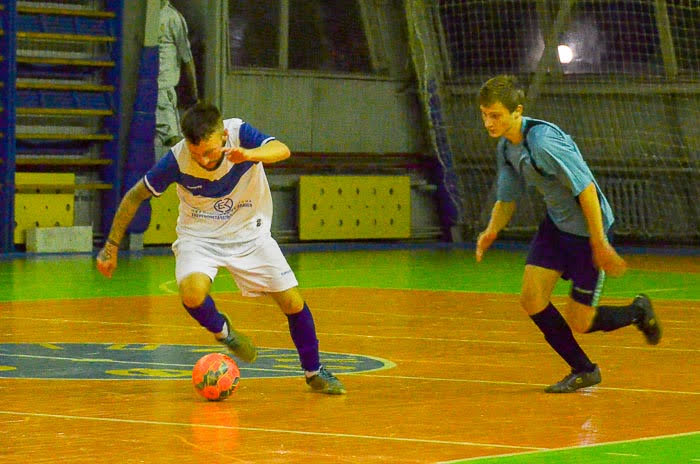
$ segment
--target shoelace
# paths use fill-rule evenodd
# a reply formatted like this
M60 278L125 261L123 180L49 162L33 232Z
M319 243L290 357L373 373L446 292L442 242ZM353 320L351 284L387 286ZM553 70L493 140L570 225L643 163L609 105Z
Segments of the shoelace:
M234 334L230 329L228 336L220 340L222 342L226 344L227 345L231 345L234 347L238 347L240 344L240 342Z
M559 382L560 384L569 383L578 377L583 377L588 372L576 372L572 370L571 373L566 376Z

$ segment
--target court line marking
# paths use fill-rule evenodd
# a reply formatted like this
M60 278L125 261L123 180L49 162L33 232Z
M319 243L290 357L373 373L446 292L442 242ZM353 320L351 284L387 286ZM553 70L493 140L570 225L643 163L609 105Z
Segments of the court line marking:
M383 366L375 369L355 372L343 372L342 375L362 375L368 377L424 381L432 381L518 386L543 387L549 385L536 383L494 380L442 378L419 376L383 375L370 373L397 367L393 362L379 358L372 358L383 362L388 361L390 366ZM33 355L0 352L0 357L34 358L64 360L78 362L109 363L119 364L150 365L165 367L185 367L189 370L192 367L188 364L166 363L143 361L135 361L115 360L102 358L96 359ZM595 386L590 389L628 392L690 395L700 395L700 392L635 388L607 387ZM241 371L262 371L283 372L288 375L281 375L270 377L248 377L247 379L291 378L299 376L300 372L294 372L263 368L247 367L241 367ZM88 380L92 381L139 380L157 380L161 381L172 380L189 380L189 376L181 378L172 378L142 379L136 378L90 379L54 378L36 378L42 380ZM13 377L0 377L0 379L17 379ZM31 379L26 376L19 379Z
M185 377L161 378L152 376L148 378L128 377L102 378L64 378L52 377L48 378L40 377L36 378L30 377L4 377L0 375L0 380L7 379L61 380L102 381L136 380L153 381L182 380L189 380L192 364L166 363L151 361L140 361L118 360L106 358L83 358L39 355L32 355L20 353L5 353L0 350L0 358L7 357L38 359L93 363L118 364L129 364L138 366L149 365L163 367L184 367L189 374ZM380 357L329 351L323 350L321 354L327 354L351 357L356 356L374 360L382 364L378 367L359 371L343 372L342 375L376 372L395 368L397 363ZM246 380L261 379L295 378L303 374L301 369L293 370L244 366L239 366L240 371L249 371L272 372L282 374L265 377L245 377ZM258 357L269 357L297 355L291 348L278 348L258 347L264 349L289 351L289 353L273 354L260 353ZM181 344L177 345L167 344L157 344L171 346L195 346L199 348L207 348L207 346ZM212 345L212 351L221 351L219 345ZM334 359L331 363L343 361ZM64 342L52 342L56 345Z
M348 289L365 290L369 291L374 290L408 291L435 292L450 292L466 294L487 294L501 296L513 296L517 303L518 293L509 292L491 291L485 292L481 291L446 288L422 288L400 287L366 287L351 285L331 285L327 286L319 286L303 287L302 290ZM685 286L683 287L661 288L651 288L638 290L637 293L642 293L651 294L665 292L674 292L692 290L693 287ZM176 284L176 280L169 280L159 284L159 289L168 294L179 294L176 286L174 291L167 287L172 284ZM627 292L618 291L616 292L604 292L604 296L619 299L633 299ZM696 302L700 301L698 298L664 298L660 301L691 302ZM240 294L240 290L218 290L211 293L235 293ZM552 297L559 298L567 298L567 293L555 293ZM322 271L325 273L330 271Z
M468 315L461 316L457 315L453 316L410 314L391 313L383 312L379 313L370 311L357 311L353 309L351 313L361 315L374 316L395 317L399 318L441 320L491 322L497 324L510 323L514 324L531 325L531 321L525 318L507 319L485 318L475 317ZM51 321L78 323L115 324L142 326L168 326L160 324L147 324L128 322L113 322L100 320L96 321L78 320L47 318L37 318L17 316L0 316L0 319ZM230 302L238 305L261 306L277 308L276 304L265 303L250 301L244 301L217 296L217 301ZM682 326L674 327L673 330L700 330L699 328L687 328L688 320L665 319L663 319L664 324L678 324ZM319 311L337 313L347 313L348 309L331 309L318 306L314 306L314 311ZM186 327L184 326L170 326L173 327Z
M475 317L469 315L457 316L443 316L431 314L424 315L416 314L411 314L389 313L383 312L378 315L402 318L409 318L413 319L418 318L428 319L463 320L499 323L497 324L508 323L530 325L531 321L527 318L507 319L481 318ZM211 292L217 296L217 301L230 302L243 305L262 306L277 308L277 304L227 298L220 295L223 293L233 293L226 291L221 292ZM674 323L681 324L681 327L674 327L674 330L700 330L695 328L687 328L688 321L684 320L675 320L663 319L664 324ZM321 311L337 313L346 313L348 309L331 309L318 306L314 306L314 311ZM377 316L378 312L364 311L358 311L353 309L351 313L372 316ZM517 294L511 302L518 304Z
M481 291L447 288L422 288L400 287L365 287L353 285L336 285L320 286L313 286L303 287L302 290L329 289L356 289L369 291L374 290L412 291L431 292L450 292L466 294L488 294L502 296L517 296L519 293L492 291L485 292ZM6 300L0 299L0 303L29 302L64 300L81 300L103 298L127 298L161 296L171 296L179 293L175 279L160 282L157 287L166 295L139 294L122 296L106 295L99 295L68 298L41 298L21 300ZM665 292L691 291L693 287L686 286L684 287L642 289L637 292L651 294ZM632 297L627 293L617 292L605 292L604 296L618 299L628 299ZM688 302L699 302L699 298L679 298L665 298L661 301ZM211 293L241 293L236 289L211 291ZM228 276L232 282L234 279L227 274L216 276L220 280L224 280ZM558 292L552 296L566 298L568 294ZM319 272L327 273L335 270L324 270ZM298 276L303 272L297 272ZM174 289L169 287L175 285Z
M525 382L490 380L467 379L441 378L414 376L386 375L371 374L364 375L368 377L386 378L390 379L392 378L408 380L429 381L439 381L465 383L504 385L521 386L530 386L543 387L549 384L544 384ZM691 396L700 395L700 392L681 391L637 388L605 387L598 386L589 387L591 391L598 390L603 390L629 392L646 393L659 393L668 394L691 395ZM357 374L361 374L359 371Z
M519 341L475 339L432 337L417 337L382 335L371 335L347 333L318 332L318 335L341 337L354 337L374 339L407 340L430 342L438 341L443 342L488 344L499 345L535 345L550 346L543 342L532 341L528 342ZM143 327L171 328L184 329L195 329L195 325L151 324L127 322L95 321L78 320L51 318L40 318L9 316L0 316L0 320L4 319L82 324L99 325L109 325ZM668 348L660 346L644 346L586 344L590 348L624 349L655 352L660 351L691 353L698 353L700 349L686 348ZM244 331L254 333L274 333L285 334L289 331L283 330L240 328ZM152 343L150 342L130 342L134 343Z
M581 449L586 448L595 448L610 445L625 444L639 442L658 440L691 436L700 434L700 432L695 431L682 433L632 439L590 444L579 445L557 448L551 448L543 450L518 453L511 453L499 455L493 455L458 459L447 461L441 461L435 464L451 464L490 459L496 459L510 457L514 457L549 454L556 452Z
M309 290L342 289L369 290L385 290L409 292L413 291L430 292L447 292L477 294L482 295L509 296L514 297L505 303L518 303L518 294L502 292L480 292L468 290L458 290L448 289L444 290L404 288L371 288L343 285L345 286L311 287L304 287ZM399 317L442 319L464 319L484 321L491 321L499 323L528 323L526 319L516 319L510 320L453 316L419 315L409 315L394 313L383 313L383 315ZM211 295L217 295L217 301L233 302L237 304L256 306L264 306L277 308L276 303L267 303L251 300L243 296L244 300L225 298L222 294L240 294L240 290L212 290ZM170 296L179 292L161 288L167 295L139 295L116 297L88 297L74 298L78 300L82 300L102 298L140 298L152 296ZM346 312L346 310L315 307L315 310L331 312ZM695 302L699 300L679 299L661 299L662 302L672 301L677 302ZM373 312L353 310L353 314L377 315ZM686 324L687 321L664 320L665 323L673 323ZM556 298L564 299L567 295L552 295ZM654 289L645 289L644 293L654 293ZM677 289L662 289L665 290L682 290L683 288ZM621 300L627 297L614 297ZM44 301L52 301L61 299L50 299ZM35 300L20 300L31 302ZM679 309L675 306L670 307L674 309ZM695 308L682 308L686 310ZM165 283L175 282L174 280Z
M481 318L470 316L448 316L411 314L388 313L384 312L380 313L368 311L358 311L352 310L353 314L372 316L394 317L398 318L461 321L461 320L468 321L491 322L495 324L502 324L507 323L531 326L532 322L524 318L512 319ZM114 324L141 326L169 326L162 324L148 324L128 322L115 322L100 320L92 321L49 318L39 318L16 316L0 316L0 319L50 321L77 323ZM673 330L700 330L697 328L686 327L689 321L685 320L663 319L664 324L679 324L679 327L673 327ZM217 297L218 301L232 302L238 305L265 306L276 307L276 305L242 301ZM314 312L319 311L337 313L347 313L348 309L329 309L316 306ZM190 327L190 325L184 326L171 326L169 327Z
M400 287L367 287L348 285L337 285L333 286L323 286L305 287L302 289L339 289L348 288L362 290L383 290L406 291L437 292L448 292L474 294L484 294L502 296L514 296L517 303L518 292L486 291L467 290L450 288L422 288ZM638 289L637 293L647 293L674 292L691 290L695 287L685 286L683 287ZM604 292L604 296L616 299L630 299L634 298L626 291L618 291L614 292ZM700 301L698 298L663 298L659 301L694 302ZM555 298L567 299L568 293L562 292L558 292L551 295Z
M506 323L519 324L527 324L530 322L525 319L504 319L476 318L468 316L411 315L395 313L382 313L383 316L410 318L443 319L450 320L468 320L484 322L492 322L498 324ZM240 291L230 290L213 291L211 295L217 295L217 301L232 302L242 305L257 306L263 306L277 308L276 303L267 303L256 301L249 301L237 299L229 299L220 295L229 293L240 294ZM412 289L392 288L377 288L381 290L404 291L408 292L416 290L427 292L450 292L480 294L484 292L452 290ZM669 320L665 319L663 323L668 324L677 323L681 327L674 327L673 330L700 331L700 328L687 327L688 321L678 320ZM308 289L343 289L345 288L367 290L368 289L363 287L343 286L333 286L331 287L308 287ZM347 311L342 309L332 309L320 307L315 307L313 311L323 311L328 312L343 313ZM517 294L486 292L486 294L493 294L499 296L508 295L514 297L511 302L518 303ZM361 314L374 316L378 313L367 311L359 311L353 310L353 314ZM62 322L87 323L87 321L80 321L62 320ZM45 320L50 321L54 319L36 319L26 318L29 320ZM178 293L165 289L161 289L168 293ZM653 290L643 290L647 293L651 293ZM97 321L95 323L103 322L106 324L111 324L109 322ZM92 297L86 297L81 299L92 299ZM152 326L147 324L140 324L144 326ZM678 300L663 300L666 301L680 301ZM696 301L694 300L679 300L682 301ZM132 296L138 298L144 296ZM169 326L172 327L183 327L181 326ZM16 317L13 319L24 319Z
M481 291L445 288L440 288L436 289L399 287L381 287L375 288L347 285L329 286L303 287L310 289L325 289L348 288L367 290L388 290L411 291L438 292L450 292L461 293L480 294L507 295L517 297L519 293L495 291ZM648 293L672 292L691 290L694 288L686 285L682 287L640 289L636 293ZM604 292L604 295L610 297L617 299L634 299L628 292L618 291L612 292ZM661 300L676 301L686 301L697 302L698 298L668 298ZM555 297L567 298L568 293L557 292L552 295Z
M339 438L347 438L403 442L450 445L523 450L533 451L541 451L548 450L548 448L538 447L462 441L439 440L403 437L392 437L356 434L321 432L257 427L231 426L207 424L197 424L177 422L142 420L98 417L39 413L0 410L0 414L4 415L37 417L57 419L78 420L147 425L157 425L182 427L235 430L258 432L304 435Z

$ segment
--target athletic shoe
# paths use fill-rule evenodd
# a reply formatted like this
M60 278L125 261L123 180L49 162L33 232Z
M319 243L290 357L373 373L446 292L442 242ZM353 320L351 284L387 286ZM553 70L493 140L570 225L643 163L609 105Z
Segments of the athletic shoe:
M346 393L346 390L343 384L331 373L322 366L318 373L306 378L306 383L315 391L328 394L337 395L341 395Z
M221 313L225 320L228 328L228 336L222 339L217 339L218 342L224 345L239 359L248 363L254 363L257 357L257 351L251 339L247 336L239 332L234 329L229 318L225 313Z
M557 383L556 383L545 388L545 392L550 393L571 393L579 389L589 387L597 384L601 382L601 375L599 367L595 364L595 369L590 372L572 372Z
M640 294L635 297L632 305L639 309L641 313L640 317L637 318L634 323L644 335L648 344L655 345L659 343L662 335L662 331L658 319L655 315L650 299L644 294Z

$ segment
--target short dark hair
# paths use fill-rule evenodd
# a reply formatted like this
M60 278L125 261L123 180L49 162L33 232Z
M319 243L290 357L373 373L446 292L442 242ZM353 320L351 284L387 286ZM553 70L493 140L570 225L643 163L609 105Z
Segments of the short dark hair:
M511 112L515 111L518 105L524 105L525 101L525 94L518 84L516 76L511 75L499 75L490 79L483 84L479 92L479 104L483 106L490 106L499 102Z
M186 139L193 145L197 145L204 139L206 139L223 126L222 125L221 112L215 105L203 102L199 102L186 110L181 120L182 131Z

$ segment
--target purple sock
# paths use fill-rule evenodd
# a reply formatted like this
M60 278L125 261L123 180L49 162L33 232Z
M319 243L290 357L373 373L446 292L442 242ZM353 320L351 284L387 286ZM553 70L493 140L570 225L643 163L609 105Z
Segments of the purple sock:
M318 348L319 344L316 335L315 327L312 315L305 302L304 307L300 312L293 314L287 314L290 333L298 352L302 367L306 371L317 371L320 367L319 352Z
M222 315L218 311L212 298L208 295L202 304L198 307L194 308L190 308L183 304L183 305L190 315L202 326L212 333L217 333L222 331L225 321Z

